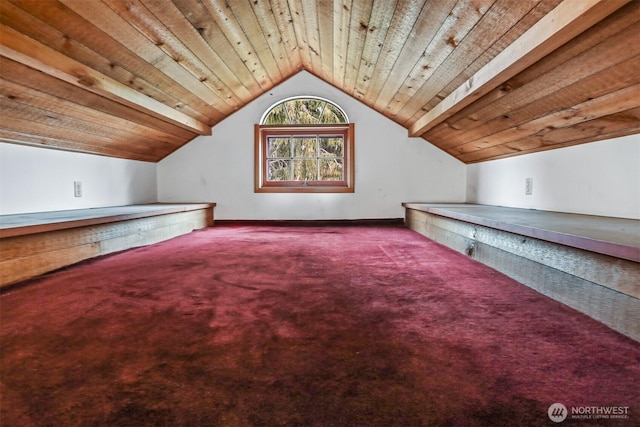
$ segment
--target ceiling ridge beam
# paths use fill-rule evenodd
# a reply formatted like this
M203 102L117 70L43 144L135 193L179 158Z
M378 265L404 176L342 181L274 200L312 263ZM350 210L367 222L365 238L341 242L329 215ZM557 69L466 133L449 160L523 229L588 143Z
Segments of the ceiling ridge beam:
M61 80L142 112L190 131L202 135L211 135L211 127L206 124L148 96L140 93L124 84L105 75L39 42L21 34L8 26L0 25L0 56L7 58Z
M409 135L413 137L421 136L450 117L558 48L632 0L565 0L539 21L515 41L485 65L432 109L415 121L409 128Z

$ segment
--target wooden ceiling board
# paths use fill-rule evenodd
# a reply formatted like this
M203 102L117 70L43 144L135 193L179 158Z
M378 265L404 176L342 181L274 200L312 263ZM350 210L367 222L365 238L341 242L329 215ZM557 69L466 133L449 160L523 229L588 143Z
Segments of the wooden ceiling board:
M148 161L161 153L152 148L143 146L137 146L129 141L119 143L108 137L102 137L93 135L80 131L59 126L55 117L46 117L42 120L34 120L35 114L13 115L11 111L6 111L7 120L2 128L15 133L47 138L57 141L56 149L70 149L74 151L91 152L98 154L131 159ZM24 142L37 142L38 138L28 138Z
M417 99L428 99L427 103L423 105L411 115L407 114L404 119L399 119L405 126L409 126L477 72L500 52L520 36L546 13L559 1L533 5L532 3L513 0L496 1L487 12L482 21L482 25L474 27L439 68L433 72L429 79L422 87ZM451 75L454 70L460 70L453 80Z
M32 38L118 81L131 87L147 96L173 107L180 109L187 114L200 120L208 121L210 117L223 117L220 113L193 93L175 84L174 80L131 51L124 45L100 30L73 11L60 3L37 1L19 2L20 8L38 18L41 22L31 27L48 28L52 29L38 37L28 34ZM97 3L98 12L95 19L99 19L100 13L108 13L108 9L100 9ZM2 14L2 20L14 26L7 15ZM10 2L1 2L4 6ZM74 48L81 45L81 49ZM117 27L116 32L121 30Z
M226 1L211 0L209 1L202 1L205 7L231 44L242 61L248 68L263 90L268 90L282 79L279 69L273 56L269 49L260 50L255 46L260 46L261 42L257 24L254 20L247 19L251 21L248 28L242 27L234 13L235 12ZM236 9L240 12L240 7L236 5ZM251 41L248 37L252 37Z
M253 100L303 69L357 99L464 162L471 163L552 149L640 132L638 121L640 70L640 2L622 0L150 0L4 0L0 2L0 141L157 162ZM505 50L522 55L516 72L510 72L499 54ZM524 44L528 37L546 48L535 53L514 50ZM566 22L566 26L553 29L560 36L546 35L547 22ZM570 17L577 9L586 9L584 16ZM534 26L545 29L538 34L527 31Z
M625 136L640 133L640 107L590 121L581 123L571 128L549 129L540 131L539 135L500 145L486 149L464 154L457 156L466 163L474 163L498 159L544 151L612 138Z
M71 85L62 86L55 82L54 78L3 58L0 62L0 67L8 72L7 78L0 80L0 107L3 112L3 128L10 131L11 137L5 137L12 142L21 141L16 135L22 135L24 143L37 143L44 140L34 133L36 129L40 129L47 147L87 152L109 156L149 161L159 155L167 155L183 145L185 139L192 139L195 134L139 112L94 94L88 94L81 89ZM102 140L92 142L92 130L82 127L87 124L100 126ZM153 155L141 154L137 147L126 148L133 141L141 147L162 148L153 151ZM113 142L126 143L117 152L113 150ZM79 130L87 134L78 134ZM25 82L32 86L24 86ZM71 146L65 142L72 142Z
M333 72L328 70L331 68L333 59L332 50L332 40L325 40L324 45L324 53L321 46L321 35L320 24L318 20L318 7L327 7L327 3L322 4L318 4L317 1L311 2L302 0L301 5L302 14L296 18L304 20L303 26L306 31L306 41L308 46L311 62L311 71L316 74L325 77L327 80ZM332 28L332 14L322 23L324 28ZM325 67L324 63L329 63ZM327 36L325 31L325 38Z
M589 67L583 61L585 57L589 63L598 62L593 60L594 52L599 53L601 65L594 65L602 69L613 68L617 61L624 62L625 58L633 56L624 54L614 58L606 59L607 53L602 47L615 49L620 41L627 46L631 46L637 53L637 43L633 40L637 30L627 28L631 25L637 24L640 19L640 13L618 13L610 19L605 20L580 37L565 45L547 57L503 84L498 90L506 97L513 96L513 92L525 85L529 88L529 92L521 95L522 99L529 100L541 90L553 91L553 89L571 85L572 81L564 79L566 75L574 72L568 68L569 62L580 56L573 65L582 69L574 71L584 73ZM503 108L498 106L495 97L489 97L490 101L480 100L452 117L446 121L450 126L459 129L466 127L459 121L470 113L474 114L473 123L477 126L493 117L499 117L500 113L489 116L483 116L477 112L483 108ZM546 82L539 77L555 72L555 81L544 88ZM582 91L585 99L592 95L589 91ZM606 41L616 34L616 39ZM508 105L518 104L511 100ZM537 80L537 87L531 82ZM592 74L596 74L598 70L593 70Z
M55 77L60 80L85 89L90 92L103 96L162 119L166 120L176 125L205 135L210 129L203 123L154 99L149 97L118 81L102 74L95 70L16 31L7 27L0 25L0 30L3 36L0 51L1 56L15 61L44 73Z
M152 133L157 130L173 136L180 141L189 140L195 137L195 133L183 129L169 123L92 93L88 93L81 88L62 82L58 82L55 78L39 72L30 68L4 58L0 58L0 69L7 72L2 82L12 83L12 82L40 93L44 96L50 95L62 101L70 101L80 108L84 106L93 110L97 113L105 113L112 116L104 120L115 126L122 126L129 121L142 125L150 129ZM11 93L8 97L19 100L21 94Z
M251 15L251 18L255 20L259 26L259 33L264 40L263 47L265 42L273 54L276 63L280 70L281 79L296 73L299 68L298 60L292 55L295 58L290 58L291 53L294 49L287 37L282 35L274 13L270 13L271 9L268 9L268 2L254 2L245 6L247 9L238 15L239 17ZM249 6L251 11L247 10Z
M487 96L492 102L481 100L466 108L425 135L426 139L440 142L437 146L456 156L477 149L508 143L503 137L514 134L523 135L525 128L533 139L538 138L536 133L548 128L577 127L578 122L564 120L555 112L574 112L579 115L586 101L597 108L601 102L600 115L618 113L621 106L638 105L638 90L636 85L640 79L640 73L628 71L640 69L640 45L636 36L640 33L640 13L624 13L602 22L528 69L513 78ZM628 94L618 108L607 95L615 92ZM581 121L591 120L587 115ZM632 6L638 9L639 4Z
M144 3L126 3L126 9L120 15L128 16L127 21L135 23L136 27L168 55L190 72L205 86L211 90L221 101L227 104L221 111L225 116L235 110L238 105L250 98L249 93L235 75L204 41L195 28L185 21L184 17L172 3L148 1ZM123 10L123 4L119 1L114 3L118 10ZM220 101L208 102L215 105L221 105ZM136 5L135 9L130 5Z
M345 61L345 70L342 86L337 86L354 97L356 81L360 64L359 58L364 46L367 34L367 23L371 14L373 2L363 2L354 0L351 6L349 28L348 27L347 55Z
M464 83L446 96L439 104L430 109L409 127L409 135L414 136L423 135L439 123L445 120L502 84L506 80L525 70L593 25L631 0L584 0L577 2L564 1L531 27L520 37L491 60Z
M132 153L128 151L114 150L104 145L96 146L84 143L78 143L70 140L63 136L62 139L47 136L42 132L35 134L13 131L8 128L0 128L0 137L4 143L8 143L43 148L91 154L119 158L149 162L155 162L154 158L157 158L157 154L151 155L143 155ZM33 132L38 132L41 130L34 127Z
M131 80L121 82L137 88L138 83L152 77L150 83L170 96L172 100L170 106L186 113L191 114L188 109L209 118L209 124L213 124L224 118L224 114L219 110L224 107L208 103L216 98L205 85L178 62L144 36L106 4L99 2L88 2L81 0L61 0L70 4L74 11L81 15L81 19L85 19L99 31L95 33L90 31L79 40L83 43L89 43L104 34L102 43L111 44L110 39L116 42L115 50L129 50L135 62L131 63L114 60L113 64L127 69L134 76ZM112 58L113 53L109 53L107 57Z
M284 55L286 55L291 65L292 72L297 73L302 69L302 61L300 51L301 50L296 38L296 32L290 9L286 0L269 0L271 1L253 2L257 17L265 22L264 28L270 28L269 33L273 35L279 33L280 39L277 40L284 50ZM276 27L268 27L273 24L274 22Z
M378 77L388 77L399 80L400 72L398 68L403 68L403 61L414 62L417 52L413 46L420 46L422 41L415 28L417 21L423 10L431 10L431 7L425 7L425 4L417 1L407 0L399 2L396 9L403 12L394 14L387 32L379 59L375 63L372 74L375 78L370 79L364 98L368 104L373 106L377 100L380 92L388 79ZM403 57L402 52L406 49L410 54ZM400 65L393 74L393 69L396 64ZM380 109L385 110L386 105Z
M332 84L337 87L344 87L344 80L347 67L348 43L350 30L351 12L353 5L353 0L333 0L333 15L335 24L333 27L333 32L332 36L334 41L333 58L333 72Z
M549 10L550 6L548 2L545 3L537 3L529 12L498 39L462 73L448 83L443 90L443 94L438 94L431 101L444 99L447 94L452 92L471 77L501 51L503 50L519 37L529 28L543 17ZM490 104L501 97L504 91L509 90L513 82L509 81L488 94L477 100L470 106L462 111L471 111L465 118L473 121L477 121L472 112L484 105ZM450 124L454 117L463 112L460 112L435 127L430 132L430 134L440 127L449 125L456 128L456 125ZM426 111L421 109L410 119L409 123L415 122ZM446 78L446 73L442 71L440 78Z
M36 107L49 111L53 114L59 113L64 115L91 123L101 124L109 129L108 133L113 135L122 134L120 138L127 138L127 134L143 139L149 139L177 147L181 146L182 138L132 122L120 120L116 122L112 118L99 111L56 97L47 94L12 82L8 80L0 80L0 103L5 103L9 100L15 101L19 104ZM11 109L16 102L12 102L4 108Z
M279 11L292 25L301 65L303 69L312 70L310 50L307 39L307 34L305 22L303 18L303 8L302 6L303 0L271 0L272 6L277 6Z
M416 112L420 112L424 105L431 100L441 88L432 86L429 82L437 70L442 69L449 77L457 75L467 66L463 64L458 64L458 68L446 67L445 63L450 56L473 29L481 26L480 21L484 13L489 10L493 1L460 0L450 12L427 46L419 62L415 65L408 78L412 82L410 86L400 89L395 97L393 107L386 111L397 121L405 124ZM473 58L465 58L468 62Z
M546 120L546 126L562 127L573 124L559 118L558 114L578 114L585 105L598 108L602 115L619 112L621 108L625 109L631 107L630 103L634 103L639 92L637 84L640 83L640 74L628 74L629 67L640 66L640 57L636 57L622 63L615 67L605 69L601 72L563 88L559 91L535 99L521 106L513 106L508 115L498 116L485 122L480 126L466 130L462 129L447 134L446 131L441 132L448 141L440 147L448 151L456 152L464 147L471 147L478 143L484 146L499 145L505 141L503 136L513 134L523 135L523 129L534 133L545 127L538 127ZM610 101L623 93L627 94L621 100L620 106ZM585 87L590 88L589 97L585 98Z
M386 2L375 2L371 10L371 14L367 20L361 19L359 25L359 30L363 32L365 36L361 52L359 52L359 65L353 88L351 92L353 96L367 104L366 93L371 80L374 77L373 70L382 50L386 35L393 17L397 11L397 1L390 1ZM375 78L380 78L380 76L375 76Z
M455 114L437 127L448 126L458 129L467 126L471 127L483 124L478 122L482 119L475 112L494 103L503 96L544 74L552 69L561 65L571 58L600 43L607 38L637 21L640 17L638 10L632 11L622 9L595 26L591 30L547 56L544 61L539 61L533 66L507 81L487 95L478 100L460 112ZM488 120L483 117L482 122ZM468 122L465 126L464 121Z
M231 81L237 79L244 88L239 87L238 92L241 98L244 93L248 91L250 100L264 91L252 72L245 66L242 57L238 55L236 49L204 5L198 0L177 0L173 2L186 20L183 25L186 27L190 26L197 32L193 43L188 43L191 49L198 54L201 49L211 51L211 55L219 57L222 64L218 67L217 59L212 62L212 69L218 71L222 70L222 75L226 74L228 69L233 76L227 83L230 87L237 87ZM163 7L164 0L159 0L159 7ZM184 36L181 31L179 36L184 41ZM201 42L204 46L193 46ZM199 37L203 42L198 41Z
M29 103L16 102L10 98L3 97L0 101L0 106L8 117L13 119L6 122L16 127L18 119L37 124L42 124L55 130L80 135L76 141L93 140L100 141L112 147L120 146L123 151L127 151L128 143L128 138L135 142L130 148L132 152L145 152L145 148L154 149L159 149L166 152L168 148L176 148L173 144L152 138L146 134L142 135L122 129L118 129L90 120L91 117L80 115L75 111L66 110L59 104L52 105L43 103L42 106L35 106L35 102ZM23 128L31 131L32 127L27 126ZM20 99L29 100L26 96ZM11 130L21 130L15 127Z
M451 11L451 5L446 2L438 2L427 6L423 6L412 30L404 43L398 51L397 59L387 74L383 74L386 78L380 91L372 105L379 111L383 111L390 117L395 118L395 112L402 108L402 101L399 97L394 98L404 86L409 90L415 89L412 85L417 84L409 77L414 68L419 69L418 61L425 61L425 46L429 44L437 31ZM421 67L430 67L427 63ZM391 107L392 101L395 107Z
M612 114L623 112L635 106L635 99L640 89L640 85L637 84L584 102L553 113L528 122L509 127L501 132L492 134L490 138L482 138L446 149L448 151L456 154L462 154L472 152L494 146L525 139L533 133L538 135L545 130L563 128Z

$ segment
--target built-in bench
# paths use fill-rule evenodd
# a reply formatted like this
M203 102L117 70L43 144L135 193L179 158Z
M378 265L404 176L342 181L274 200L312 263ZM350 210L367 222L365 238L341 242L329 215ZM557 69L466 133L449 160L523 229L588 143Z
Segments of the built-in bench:
M0 215L0 287L18 282L93 257L131 248L155 243L213 225L215 203L190 203L188 204L150 204L5 215Z
M432 239L479 261L546 295L601 321L616 330L640 342L640 221L627 219L482 205L458 204L404 203L406 226Z

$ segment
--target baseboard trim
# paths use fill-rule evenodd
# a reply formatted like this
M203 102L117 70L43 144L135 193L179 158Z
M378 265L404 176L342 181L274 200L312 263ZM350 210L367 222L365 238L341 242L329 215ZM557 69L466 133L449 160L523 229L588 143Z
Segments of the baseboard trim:
M295 226L299 227L304 226L312 227L333 226L404 226L404 218L383 218L379 219L347 219L325 220L228 220L224 220L216 219L214 226L275 226L284 227Z

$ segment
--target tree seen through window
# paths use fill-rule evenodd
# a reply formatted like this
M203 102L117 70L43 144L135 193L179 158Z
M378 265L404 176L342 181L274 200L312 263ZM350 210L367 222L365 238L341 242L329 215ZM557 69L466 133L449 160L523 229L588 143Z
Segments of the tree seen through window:
M288 135L268 137L267 143L268 149L267 165L268 165L267 180L272 181L343 181L344 143L343 135L320 135L304 136Z
M347 122L344 113L335 105L323 99L311 98L296 98L281 103L272 108L265 117L262 124L269 125L297 125L330 124L343 124Z

